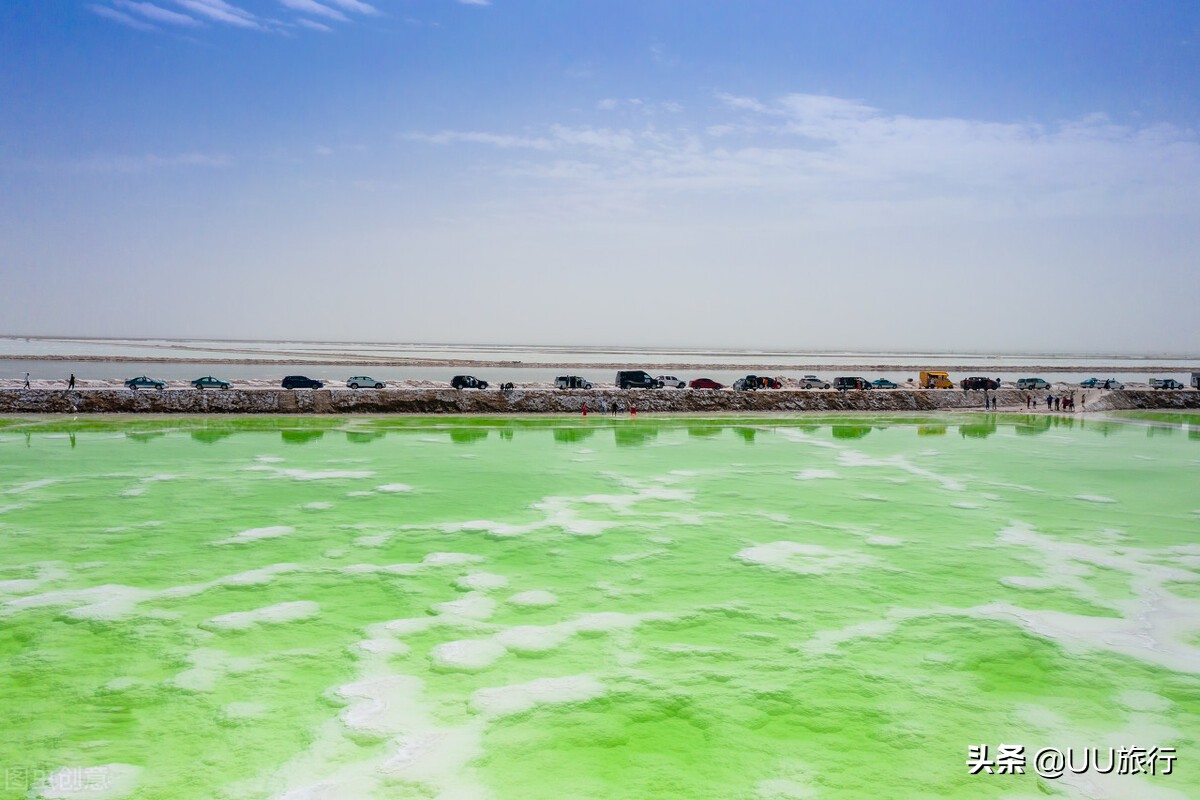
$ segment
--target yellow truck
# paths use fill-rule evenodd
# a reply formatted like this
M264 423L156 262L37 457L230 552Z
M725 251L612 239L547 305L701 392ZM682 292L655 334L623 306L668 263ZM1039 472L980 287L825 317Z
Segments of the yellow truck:
M953 383L949 380L947 372L941 371L920 371L919 386L924 389L929 388L943 389L953 388Z

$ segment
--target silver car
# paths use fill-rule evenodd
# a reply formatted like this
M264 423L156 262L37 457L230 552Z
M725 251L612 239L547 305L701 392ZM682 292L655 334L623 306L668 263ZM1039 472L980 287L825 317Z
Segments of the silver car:
M802 389L816 388L823 389L830 389L832 384L814 375L806 375L799 380L799 387Z
M347 387L353 389L357 389L361 387L371 387L377 389L385 388L383 382L377 381L374 378L366 376L355 376L348 379L346 383Z
M686 388L686 382L679 379L673 376L660 375L655 379L661 382L664 388Z

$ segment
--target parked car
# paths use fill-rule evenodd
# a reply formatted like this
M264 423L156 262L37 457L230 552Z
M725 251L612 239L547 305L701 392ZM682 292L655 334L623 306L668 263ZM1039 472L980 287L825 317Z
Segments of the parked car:
M593 384L580 376L560 376L555 379L555 386L560 389L593 389Z
M804 375L799 381L799 388L804 389L814 388L825 389L831 388L831 384L815 375Z
M659 375L656 379L662 383L665 388L686 388L686 382L673 376L667 376Z
M732 387L737 390L779 389L782 385L780 380L764 376L748 375L735 381Z
M616 386L621 389L637 388L658 389L663 388L664 384L656 378L642 370L628 370L624 371L618 371L616 377Z
M305 376L294 375L292 376L286 376L281 383L282 388L287 389L295 389L299 388L318 389L323 388L324 383L318 380L309 378Z
M1051 384L1043 379L1039 378L1021 378L1017 380L1016 388L1026 390L1047 390L1051 388Z
M1149 382L1150 387L1154 389L1160 389L1164 390L1173 389L1181 389L1188 388L1181 382L1171 378L1165 379L1155 379L1151 378Z
M146 376L140 376L125 381L124 385L128 388L135 391L141 388L153 388L159 390L166 388L166 383Z
M348 379L346 383L347 387L353 389L357 389L361 387L372 387L376 389L380 389L384 388L383 382L377 381L373 378L366 376L353 376Z
M1102 380L1094 377L1085 380L1080 383L1081 388L1114 389L1123 389L1125 385L1115 379L1106 379Z
M900 388L899 385L887 379L881 378L872 382L872 387L876 389L896 389Z
M1000 388L1000 381L997 379L992 379L984 377L975 376L964 379L960 382L961 388L965 390L994 390Z
M488 388L488 383L473 376L465 375L457 375L452 378L451 383L452 388L457 390L468 389L477 389L484 390Z
M192 386L197 389L215 388L222 389L228 389L232 386L229 382L210 376L205 376L191 381Z
M696 390L706 389L711 390L718 390L724 388L724 386L718 382L714 380L706 378L699 378L691 381L689 385L691 389Z
M834 384L834 388L841 391L852 390L869 390L873 388L872 384L864 378L858 377L836 377Z

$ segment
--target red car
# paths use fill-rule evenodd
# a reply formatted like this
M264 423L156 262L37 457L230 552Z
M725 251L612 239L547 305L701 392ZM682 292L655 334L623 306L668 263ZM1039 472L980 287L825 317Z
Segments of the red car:
M713 380L706 378L700 378L691 381L689 385L691 389L707 389L716 390L724 388L723 385Z

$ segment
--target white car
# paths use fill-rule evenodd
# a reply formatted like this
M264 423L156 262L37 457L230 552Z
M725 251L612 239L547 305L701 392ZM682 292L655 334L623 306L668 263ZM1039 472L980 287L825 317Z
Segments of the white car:
M357 389L361 387L372 387L376 389L380 389L384 388L383 382L377 381L374 378L366 376L355 376L348 379L346 383L347 387L353 389Z
M806 375L799 380L799 387L802 389L816 388L823 389L829 389L832 384L814 375Z
M659 375L656 379L666 388L686 388L686 382L672 376Z

